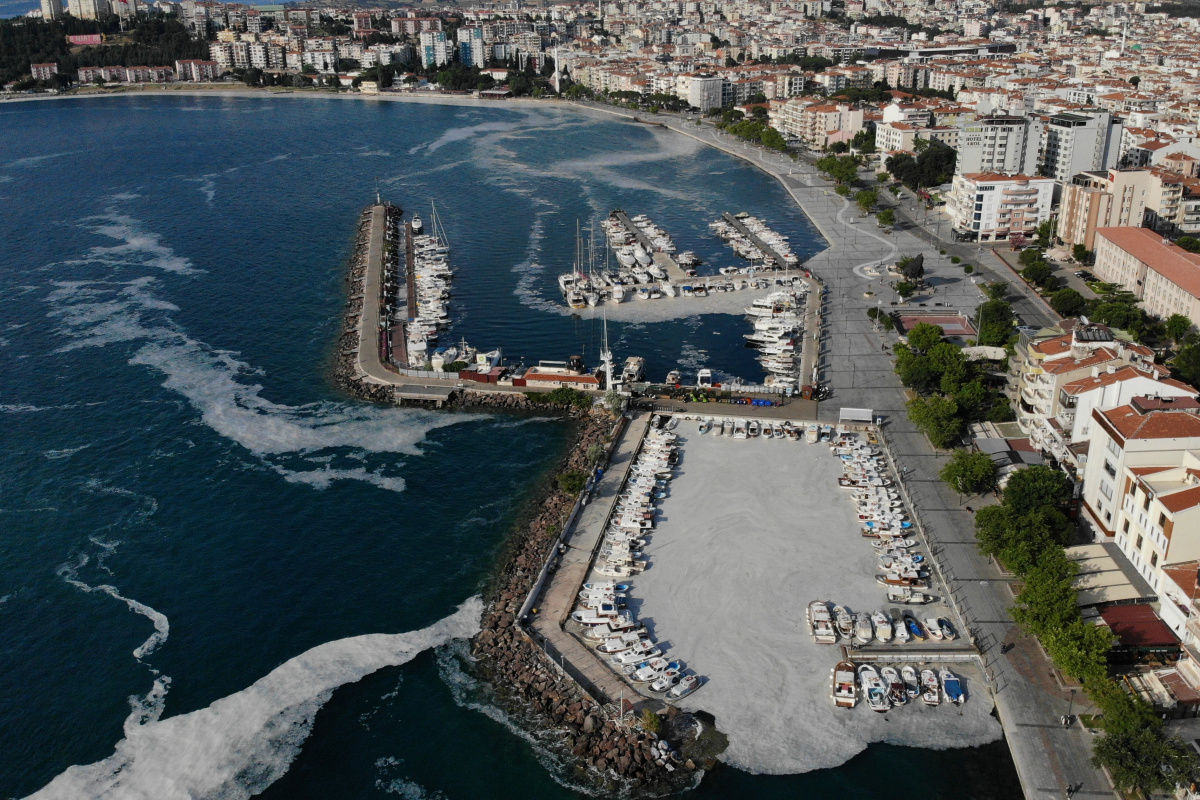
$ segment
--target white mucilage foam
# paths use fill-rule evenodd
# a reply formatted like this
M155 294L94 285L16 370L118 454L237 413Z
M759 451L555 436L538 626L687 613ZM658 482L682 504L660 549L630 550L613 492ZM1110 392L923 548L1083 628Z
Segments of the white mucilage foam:
M70 767L30 798L41 800L188 800L199 797L243 800L265 789L286 772L311 730L316 713L338 687L357 681L381 668L405 664L426 649L474 635L479 630L483 604L477 595L464 602L455 613L422 630L398 634L369 634L337 640L313 648L284 663L246 689L223 698L200 710L162 720L157 717L152 689L147 708L135 707L112 756L94 764Z

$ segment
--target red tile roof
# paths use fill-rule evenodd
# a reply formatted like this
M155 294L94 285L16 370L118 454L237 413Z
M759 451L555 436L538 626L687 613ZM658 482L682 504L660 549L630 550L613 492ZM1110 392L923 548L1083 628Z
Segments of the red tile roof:
M1125 439L1152 439L1200 437L1200 417L1193 414L1170 411L1155 411L1145 414L1138 413L1129 404L1109 410L1093 412L1105 420Z
M1178 639L1168 626L1146 605L1122 605L1106 608L1101 613L1101 617L1117 637L1122 646L1138 648L1159 647L1178 645Z
M1200 297L1200 255L1190 253L1174 244L1164 244L1162 236L1147 228L1121 227L1097 228L1096 234L1132 255L1157 273L1195 297Z

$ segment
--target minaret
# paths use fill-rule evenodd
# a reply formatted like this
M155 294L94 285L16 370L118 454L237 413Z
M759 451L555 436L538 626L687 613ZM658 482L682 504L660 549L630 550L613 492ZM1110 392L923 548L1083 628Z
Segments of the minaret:
M553 86L556 93L561 95L560 82L559 53L557 44L554 49L554 63Z
M606 310L602 307L603 323L603 328L601 350L600 354L601 360L601 365L605 373L605 390L610 391L614 389L613 363L613 355L609 347L607 328Z

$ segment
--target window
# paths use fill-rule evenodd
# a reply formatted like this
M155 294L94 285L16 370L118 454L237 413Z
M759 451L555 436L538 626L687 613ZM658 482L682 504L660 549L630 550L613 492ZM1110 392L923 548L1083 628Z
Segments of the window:
M1138 534L1136 542L1136 548L1139 552L1142 547L1144 539L1142 535Z
M1151 567L1155 567L1157 565L1158 557L1158 553L1152 553L1151 559L1150 561Z
M1104 471L1111 477L1115 478L1116 474L1115 467L1106 459L1104 463Z
M1112 517L1111 512L1105 512L1105 517L1106 521L1111 523Z
M1157 525L1161 528L1165 526L1166 519L1165 514L1160 512L1157 523Z
M1146 493L1144 498L1143 507L1142 505L1143 510L1148 510L1150 505L1151 497L1149 493Z
M1130 522L1127 518L1123 523L1123 527L1122 529L1124 533L1128 533L1130 526Z
M1108 482L1102 480L1100 483L1100 493L1107 499L1112 500L1113 488Z
M1114 455L1119 456L1121 451L1120 447L1115 440L1110 438L1106 445L1108 451Z

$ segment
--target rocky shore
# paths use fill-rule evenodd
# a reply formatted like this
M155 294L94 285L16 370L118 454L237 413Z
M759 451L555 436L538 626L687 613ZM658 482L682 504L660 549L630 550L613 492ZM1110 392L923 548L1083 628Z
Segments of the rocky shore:
M627 713L623 722L616 707L604 707L552 661L521 627L517 615L557 539L560 523L576 501L574 497L552 488L536 501L531 519L516 530L498 567L479 634L472 643L477 672L494 687L498 700L529 725L562 730L560 745L564 754L576 759L576 779L609 791L620 788L640 793L658 794L680 790L694 782L697 764L678 755L678 748L657 734L641 729L637 715ZM593 444L609 445L614 419L605 412L595 411L579 421L579 430L562 462L554 472L587 471L586 453Z

